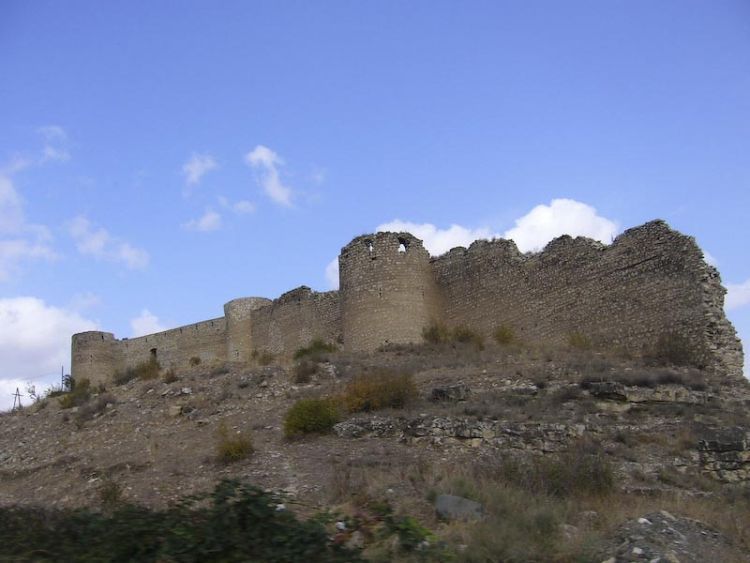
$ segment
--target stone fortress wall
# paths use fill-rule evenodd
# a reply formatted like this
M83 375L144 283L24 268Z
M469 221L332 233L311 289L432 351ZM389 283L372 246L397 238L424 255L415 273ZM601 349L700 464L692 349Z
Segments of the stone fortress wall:
M137 338L117 340L108 332L87 332L73 335L71 376L104 383L116 372L154 358L165 368L184 369L195 356L203 363L236 362L250 365L261 352L288 357L315 337L344 346L345 351L368 352L388 344L421 342L423 327L435 322L468 327L488 337L500 326L509 326L522 341L565 345L572 334L580 334L595 346L644 353L666 338L688 344L697 362L734 378L742 375L743 354L739 339L723 312L724 291L717 270L706 263L694 240L671 229L662 221L654 221L624 232L609 247L587 238L558 237L539 253L522 254L511 240L476 241L468 249L460 247L432 259L419 239L407 233L379 233L357 237L343 248L339 257L340 290L320 293L303 286L272 300L256 297L236 299L225 304L223 317Z

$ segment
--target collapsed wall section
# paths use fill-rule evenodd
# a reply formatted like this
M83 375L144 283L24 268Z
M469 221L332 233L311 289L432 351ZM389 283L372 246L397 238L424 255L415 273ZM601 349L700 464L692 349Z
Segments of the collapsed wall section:
M661 342L686 347L696 364L716 367L731 375L741 376L742 347L723 311L723 290L716 270L706 264L701 251L693 239L671 229L662 221L654 221L622 233L609 247L589 239L564 236L554 240L539 254L522 255L511 240L478 241L466 249L458 248L432 261L432 268L446 304L446 321L452 325L463 324L489 335L499 326L509 326L521 340L565 345L573 334L579 334L595 345L639 353L650 351Z
M190 359L196 357L200 359L201 363L212 363L226 361L226 318L221 317L145 336L117 341L126 367L133 367L144 362L155 360L165 369L180 369L189 366Z
M387 344L418 342L422 341L422 329L432 321L441 319L442 312L428 253L420 240L408 233L381 232L376 234L360 236L343 248L339 257L342 327L345 349L353 351L370 351Z
M269 352L276 355L291 355L298 349L308 345L314 338L319 338L327 342L336 344L341 342L341 325L339 295L338 291L322 292L314 292L308 287L302 286L284 294L267 305L252 311L253 348L258 352Z

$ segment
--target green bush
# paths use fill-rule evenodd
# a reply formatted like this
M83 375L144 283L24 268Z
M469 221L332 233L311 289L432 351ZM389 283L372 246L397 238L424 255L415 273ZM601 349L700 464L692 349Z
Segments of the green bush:
M450 330L444 325L435 321L434 321L422 329L422 335L425 342L432 344L438 344L446 342L450 339Z
M506 345L510 344L514 342L516 338L513 329L509 326L505 325L501 325L494 331L493 336L496 342L501 345Z
M308 359L302 359L294 366L294 375L293 379L294 383L300 385L310 383L312 376L316 373L318 368L317 363Z
M453 329L451 336L452 341L464 344L473 344L477 349L482 350L484 347L484 339L480 334L466 326L462 325Z
M81 379L81 380L73 382L70 391L58 397L58 401L61 408L66 409L83 405L89 400L91 396L90 381L87 379Z
M242 460L249 456L254 450L250 436L248 434L241 432L237 434L231 435L225 423L223 422L219 425L218 434L218 439L216 447L217 459L220 463L228 464Z
M306 434L317 433L321 434L330 432L335 424L341 419L338 407L335 401L329 398L311 398L298 400L288 411L284 420L284 433L287 438L293 438Z
M307 357L313 361L322 361L329 354L337 351L337 347L333 344L327 342L320 338L314 338L308 346L297 349L292 357L296 360Z
M208 561L235 562L242 561L327 563L362 562L358 552L333 542L325 527L326 515L317 515L306 520L299 520L292 511L282 507L283 498L254 486L232 481L221 481L211 494L189 497L163 510L155 510L119 502L119 495L113 491L104 495L117 501L113 511L102 513L81 509L50 509L23 507L0 508L0 559L10 561L74 561L87 562L102 561L121 563L136 561L150 563L171 561L189 563Z
M382 372L357 377L348 384L339 399L345 410L351 413L365 411L371 411L386 408L403 408L417 397L417 389L411 374Z

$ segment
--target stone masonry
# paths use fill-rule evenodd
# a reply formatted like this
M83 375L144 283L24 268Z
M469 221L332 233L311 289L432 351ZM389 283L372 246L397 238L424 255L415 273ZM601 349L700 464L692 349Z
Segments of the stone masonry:
M542 252L522 254L511 240L477 241L468 248L458 247L439 257L431 258L419 239L408 233L379 233L357 237L343 248L339 257L340 290L320 293L301 286L273 300L256 297L235 299L224 306L225 316L141 337L117 340L111 333L93 331L72 335L72 378L86 378L95 383L108 381L115 372L155 358L165 368L184 369L194 357L206 363L251 363L261 352L287 357L316 337L342 346L348 351L371 352L384 345L421 342L423 329L431 323L467 327L488 337L500 326L508 327L523 341L561 345L577 334L595 346L643 355L658 346L679 346L690 353L693 363L731 377L742 377L743 347L723 311L724 292L717 269L707 264L694 239L672 230L665 222L656 220L624 232L607 246L587 238L563 236L551 241Z

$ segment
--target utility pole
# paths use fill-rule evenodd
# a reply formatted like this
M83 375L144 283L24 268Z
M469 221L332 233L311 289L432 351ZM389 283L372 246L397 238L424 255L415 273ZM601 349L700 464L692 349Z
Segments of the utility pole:
M16 392L13 394L14 398L14 402L12 410L19 410L22 408L21 399L21 395L18 387L17 386Z

